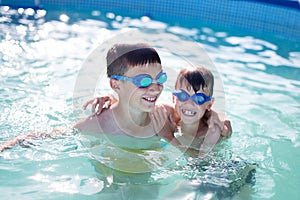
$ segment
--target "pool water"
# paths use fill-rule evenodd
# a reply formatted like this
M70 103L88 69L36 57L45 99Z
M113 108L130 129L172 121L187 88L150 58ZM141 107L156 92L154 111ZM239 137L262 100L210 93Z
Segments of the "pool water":
M176 36L181 40L193 40L201 45L210 57L222 78L226 102L226 114L230 119L234 131L232 137L225 142L222 159L224 165L233 158L258 164L255 176L255 183L236 191L233 198L240 199L297 199L300 182L300 138L300 41L291 41L262 33L258 34L225 28L216 24L212 25L202 22L198 24L176 24L152 20L147 17L136 18L98 11L83 12L35 11L31 9L11 9L7 7L0 7L0 94L0 143L20 134L35 131L49 131L58 126L68 128L81 117L90 113L73 108L73 94L77 76L84 61L93 50L106 39L129 28L138 28L150 32L157 30ZM67 135L57 136L53 138L33 139L6 151L0 153L0 191L3 199L130 199L205 199L218 198L217 194L203 193L197 181L196 165L190 160L188 164L162 168L151 175L150 181L118 182L109 187L102 179L80 134L68 131ZM180 66L169 57L161 58L169 66L173 63L179 70ZM169 148L171 152L176 150ZM225 174L231 174L225 170Z

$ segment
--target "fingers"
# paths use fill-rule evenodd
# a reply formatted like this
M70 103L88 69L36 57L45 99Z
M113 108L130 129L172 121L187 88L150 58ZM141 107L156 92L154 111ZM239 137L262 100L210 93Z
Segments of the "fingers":
M157 123L156 119L153 112L151 114L150 112L150 117L155 134L156 133L158 133L159 132L157 126L158 126Z
M227 138L231 137L232 133L232 128L230 120L226 119L223 122L223 117L222 120L220 118L218 113L214 112L213 112L211 116L211 119L209 120L212 120L214 124L218 125L221 129L221 135L223 138Z
M26 138L27 137L23 135L19 135L21 136L18 136L6 142L2 145L0 147L0 152L4 151L6 149L12 148L13 146L19 143L24 141Z
M100 115L104 108L108 109L112 104L112 101L110 96L105 96L107 97L100 97L99 96L97 105L95 105L96 115Z
M217 114L219 113L217 113L213 111L211 111L210 119L216 124L220 125L220 127L223 126L222 120L221 122L219 115Z
M101 98L103 97L98 97L100 98L95 98L86 102L83 106L83 110L87 110L86 109L88 105L92 105L92 113L96 113L95 112L97 105L101 104L102 99Z
M153 112L152 112L150 116L151 118L152 124L153 122L153 127L156 133L159 133L164 126L165 123L167 119L168 118L166 109L162 106L157 106Z
M110 96L104 96L102 97L97 97L93 99L86 102L83 106L83 110L86 110L87 106L90 105L92 106L92 113L96 113L96 115L98 115L102 112L103 108L109 108L111 106L112 102L112 97Z
M223 128L221 133L222 137L227 138L231 137L232 133L232 131L231 122L229 120L225 120L224 123Z
M226 127L231 134L232 132L232 128L230 120L225 120L224 125L225 127L226 125Z
M93 103L94 99L87 101L83 106L83 110L86 110L87 106Z
M95 113L96 108L100 100L101 101L101 98L99 101L98 97L97 99L96 97L92 103L92 113Z
M220 125L212 120L208 120L208 127L210 130L210 131L214 132L216 129L216 124L217 126Z
M161 106L160 108L159 106L159 110L158 108L156 114L157 112L157 120L158 120L162 123L164 124L166 122L167 116L167 112L165 108L166 107Z
M207 121L208 127L213 131L215 131L218 126L223 132L223 130L224 122L220 120L218 113L217 113L213 111L211 111L211 114L208 120ZM221 135L223 136L222 133Z

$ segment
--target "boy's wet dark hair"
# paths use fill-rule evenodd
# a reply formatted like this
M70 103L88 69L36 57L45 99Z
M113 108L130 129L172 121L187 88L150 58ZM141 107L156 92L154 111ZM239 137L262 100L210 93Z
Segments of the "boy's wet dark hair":
M176 82L175 87L176 88L183 84L185 82L189 90L192 88L196 94L201 88L203 90L206 95L211 96L213 95L214 79L213 74L207 69L203 67L196 67L194 68L185 68L180 71Z
M149 45L145 43L139 43L135 44L116 44L112 47L109 50L107 54L106 61L107 59L107 76L111 78L111 75L124 75L130 67L133 67L146 64L150 64L157 63L161 64L161 61L159 56L155 49Z

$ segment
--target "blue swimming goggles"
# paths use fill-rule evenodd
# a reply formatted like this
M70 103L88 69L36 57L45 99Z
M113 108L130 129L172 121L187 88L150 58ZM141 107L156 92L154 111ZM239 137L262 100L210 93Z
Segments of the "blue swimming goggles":
M173 92L173 95L177 97L179 101L184 102L190 99L194 101L196 104L201 105L208 101L210 101L212 97L211 96L207 96L203 93L195 93L195 94L191 96L185 91L181 89L182 90L180 90Z
M135 85L140 88L144 88L149 87L152 83L156 83L160 85L161 85L167 81L167 75L165 72L161 72L156 76L156 80L153 80L151 76L148 74L141 74L136 76L132 78L127 77L123 76L115 75L113 75L109 78L119 80L132 82Z

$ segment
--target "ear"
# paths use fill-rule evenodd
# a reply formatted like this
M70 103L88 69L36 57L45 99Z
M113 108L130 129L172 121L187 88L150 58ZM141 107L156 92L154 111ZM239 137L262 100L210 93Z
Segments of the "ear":
M206 108L208 111L211 111L211 108L214 102L215 98L212 98L209 102Z
M119 89L119 84L118 80L114 79L110 79L110 87L115 91L119 90L120 88Z

